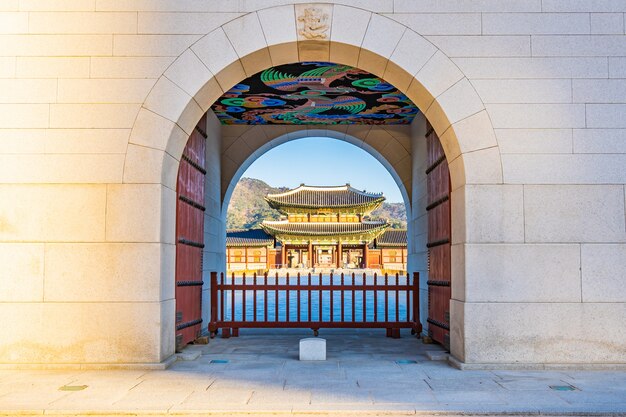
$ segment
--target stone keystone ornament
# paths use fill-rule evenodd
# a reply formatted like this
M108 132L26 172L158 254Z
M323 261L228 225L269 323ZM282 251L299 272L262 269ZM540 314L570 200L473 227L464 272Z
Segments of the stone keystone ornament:
M301 28L298 30L299 35L309 40L322 40L328 37L327 32L329 28L328 20L330 15L320 8L316 7L304 8L303 13L299 14L297 18L298 22L302 22Z

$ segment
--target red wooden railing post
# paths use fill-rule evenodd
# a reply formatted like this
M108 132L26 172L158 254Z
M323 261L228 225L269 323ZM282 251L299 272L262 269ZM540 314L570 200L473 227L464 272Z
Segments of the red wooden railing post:
M334 299L333 280L333 274L331 271L330 276L330 289L329 293L330 297L330 322L334 322Z
M217 272L210 272L210 301L211 305L210 318L210 322L208 328L211 337L213 338L218 330L217 325L217 302L218 298L217 291Z
M413 325L414 325L413 329L417 334L419 338L423 329L422 330L422 325L420 319L420 314L419 310L420 306L419 297L419 272L414 272L413 275Z
M242 321L245 322L246 320L246 292L247 294L246 285L246 274L245 271L242 275Z
M231 294L231 322L232 322L236 321L235 300L236 300L235 293L235 289L236 279L234 271L231 276L231 283L232 287Z
M268 274L266 271L264 274L264 286L266 287L264 291L264 321L267 322L268 320L268 292L267 288L268 282Z

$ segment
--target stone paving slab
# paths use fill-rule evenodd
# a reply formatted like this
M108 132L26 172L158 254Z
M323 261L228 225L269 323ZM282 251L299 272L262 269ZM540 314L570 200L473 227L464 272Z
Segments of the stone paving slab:
M587 371L457 370L444 361L428 361L427 352L442 351L404 333L401 339L384 338L384 331L323 331L328 343L328 360L323 362L300 362L297 358L297 345L300 337L310 337L310 332L295 331L283 332L242 331L240 338L212 339L209 345L189 346L191 360L175 362L168 370L39 371L0 371L0 416L31 415L65 415L75 417L85 415L114 416L147 415L203 416L242 415L355 415L546 415L626 415L626 372L604 371ZM570 386L574 391L555 391L551 386ZM62 386L85 387L77 391L61 391Z

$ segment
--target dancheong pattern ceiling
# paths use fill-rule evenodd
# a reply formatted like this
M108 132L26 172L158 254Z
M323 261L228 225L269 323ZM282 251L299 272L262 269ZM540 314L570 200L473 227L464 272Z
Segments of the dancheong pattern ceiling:
M349 66L323 62L303 62L269 68L248 78L232 88L216 101L212 108L223 125L247 124L252 125L263 124L370 124L374 125L403 124L410 124L418 110L414 103L393 86L367 72Z

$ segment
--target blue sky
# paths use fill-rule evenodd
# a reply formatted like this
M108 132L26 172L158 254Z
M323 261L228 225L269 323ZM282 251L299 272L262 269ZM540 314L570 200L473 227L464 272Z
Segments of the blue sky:
M374 192L383 192L388 202L403 202L399 188L385 167L367 152L351 144L335 139L314 137L294 140L272 149L255 161L244 173L243 177L259 178L274 187L283 186L294 188L303 183L310 185L341 185L347 183L358 189Z

